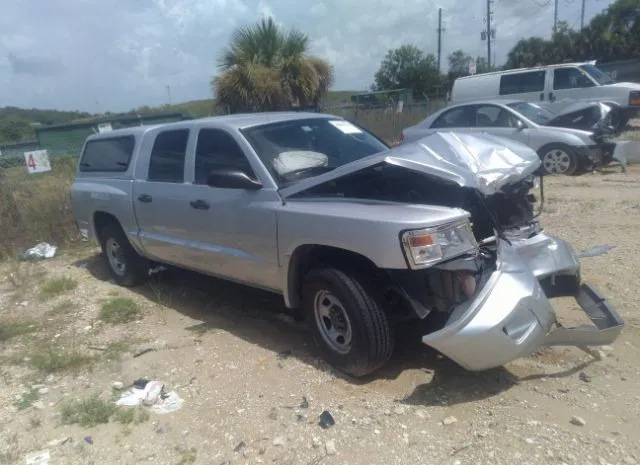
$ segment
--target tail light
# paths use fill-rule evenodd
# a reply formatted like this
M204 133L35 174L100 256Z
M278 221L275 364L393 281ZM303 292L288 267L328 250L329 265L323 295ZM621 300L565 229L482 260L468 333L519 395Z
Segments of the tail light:
M640 91L631 91L629 95L629 105L632 106L640 106Z

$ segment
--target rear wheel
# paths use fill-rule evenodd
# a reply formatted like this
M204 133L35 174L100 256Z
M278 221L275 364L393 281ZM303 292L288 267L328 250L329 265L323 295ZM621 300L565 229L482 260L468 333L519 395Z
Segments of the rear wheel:
M349 273L334 268L325 268L311 271L305 278L302 294L302 306L314 341L328 362L337 369L350 375L358 377L372 373L387 362L393 352L394 340L387 316L372 292L366 288L366 282Z
M111 275L116 283L123 286L134 286L139 285L145 282L148 276L149 270L149 264L148 260L138 254L129 242L126 236L119 225L111 223L106 225L101 232L102 244L102 248Z
M571 175L575 173L579 166L579 161L578 156L574 150L570 147L562 144L551 144L540 149L538 153L541 159L543 169L545 174L552 175L562 174L565 175Z

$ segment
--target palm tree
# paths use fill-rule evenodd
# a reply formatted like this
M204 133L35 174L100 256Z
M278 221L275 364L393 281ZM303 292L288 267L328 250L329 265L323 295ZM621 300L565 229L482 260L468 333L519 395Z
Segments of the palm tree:
M233 33L230 45L222 52L218 64L222 74L212 79L212 87L219 104L228 106L232 112L243 111L281 110L290 108L296 104L304 107L318 104L328 91L333 82L333 68L326 60L307 55L308 43L308 36L295 29L284 31L270 18L251 26L240 27Z

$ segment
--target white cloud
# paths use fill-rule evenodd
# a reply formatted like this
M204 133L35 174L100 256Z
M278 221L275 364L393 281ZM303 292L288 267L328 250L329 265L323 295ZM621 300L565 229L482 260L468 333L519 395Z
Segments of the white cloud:
M216 72L216 60L235 27L270 16L285 27L296 27L310 35L311 52L329 59L336 67L336 89L364 89L369 87L381 60L388 50L409 42L430 53L436 53L437 8L442 7L446 31L443 37L443 66L449 53L460 48L472 55L486 56L486 44L479 39L484 17L483 2L459 0L314 0L303 2L298 0L112 0L108 2L88 0L3 0L0 23L0 106L9 105L97 111L120 111L143 105L158 105L167 101L166 87L170 85L173 102L210 97L210 77ZM493 48L498 62L503 62L508 51L519 38L535 35L549 36L553 21L553 3L541 8L532 0L497 0L494 4L497 38ZM560 2L560 19L578 27L580 16L580 2ZM587 19L609 4L610 0L587 3Z

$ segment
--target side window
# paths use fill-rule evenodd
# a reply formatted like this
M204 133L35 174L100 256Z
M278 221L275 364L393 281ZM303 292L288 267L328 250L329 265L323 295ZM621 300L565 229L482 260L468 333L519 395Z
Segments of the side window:
M233 167L241 170L251 177L255 178L253 171L243 151L234 138L226 131L219 129L208 128L199 130L197 142L195 160L195 184L206 184L207 177L210 171L215 168L226 167Z
M447 111L435 120L431 127L434 128L444 128L467 127L472 126L469 116L469 107L459 107Z
M539 71L534 71L501 75L500 81L500 95L506 95L537 92L544 92L546 70L541 70Z
M148 181L181 183L184 182L184 170L186 154L186 149L189 133L189 129L181 129L179 130L172 130L159 133L156 138L153 146L150 158L148 177Z
M80 172L125 172L128 168L135 145L135 140L134 136L122 136L119 137L99 139L90 141L86 144L79 166Z
M475 116L475 127L484 127L513 128L517 127L517 118L511 113L495 105L481 105L476 107Z
M553 86L554 90L561 90L590 87L595 86L593 82L585 76L583 72L577 68L556 68L554 72Z

